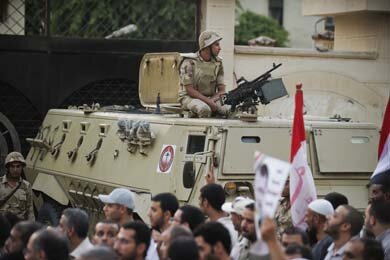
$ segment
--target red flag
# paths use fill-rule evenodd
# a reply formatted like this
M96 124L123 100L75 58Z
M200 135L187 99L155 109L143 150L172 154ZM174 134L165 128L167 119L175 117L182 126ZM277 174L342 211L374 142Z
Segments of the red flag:
M316 199L316 190L312 174L307 161L307 153L304 124L303 113L303 99L302 84L298 84L296 87L295 104L295 109L293 125L290 160L292 165L290 176L290 188L289 186L290 193L291 213L293 225L304 229L306 228L305 217L308 205L312 201Z
M378 174L388 172L390 169L390 97L389 97L384 117L382 125L380 139L378 149L378 163L376 168L374 172L371 177L372 178Z

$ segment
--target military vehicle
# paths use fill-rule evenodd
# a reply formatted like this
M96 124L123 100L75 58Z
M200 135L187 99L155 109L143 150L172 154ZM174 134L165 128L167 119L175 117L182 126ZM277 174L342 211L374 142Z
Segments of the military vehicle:
M141 62L139 72L139 97L145 109L142 113L125 107L114 106L103 108L97 104L66 109L52 109L48 112L36 137L29 139L31 149L27 157L27 175L35 194L34 202L37 207L39 220L49 220L55 224L60 210L65 207L80 207L85 209L94 217L102 217L102 205L98 198L98 194L107 194L116 187L125 187L133 191L136 197L136 212L144 221L148 222L147 212L149 208L151 196L161 192L173 192L181 203L198 204L199 190L205 183L205 175L212 171L217 182L223 186L229 199L239 195L251 195L253 191L252 183L254 178L253 167L254 150L288 161L290 151L292 120L260 117L243 117L230 119L218 118L189 118L177 106L179 82L178 67L183 56L178 53L157 53L145 55ZM368 177L375 166L378 137L378 128L371 123L351 122L339 118L329 119L312 119L306 117L308 160L312 170L319 196L323 196L330 191L340 191L349 197L354 206L364 208L367 201L367 187Z

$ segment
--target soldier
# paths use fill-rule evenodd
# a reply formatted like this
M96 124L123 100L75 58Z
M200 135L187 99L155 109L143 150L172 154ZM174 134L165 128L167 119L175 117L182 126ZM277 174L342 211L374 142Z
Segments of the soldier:
M33 208L31 184L27 181L22 179L23 168L27 165L23 156L23 155L18 152L12 152L7 155L5 162L6 174L0 178L0 213L4 213L8 212L12 213L17 216L21 220L29 220L34 221L35 219Z
M192 112L195 116L204 117L210 117L213 112L221 115L227 115L230 108L229 106L222 106L218 101L221 95L225 93L224 76L224 72L222 60L218 55L221 49L220 44L221 37L215 32L211 31L203 31L199 37L199 46L200 50L196 53L190 54L185 57L180 67L180 76L181 90L179 94L181 103L183 108Z

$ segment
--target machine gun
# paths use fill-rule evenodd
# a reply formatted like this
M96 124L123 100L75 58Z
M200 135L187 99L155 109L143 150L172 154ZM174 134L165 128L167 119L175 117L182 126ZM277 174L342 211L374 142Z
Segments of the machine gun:
M251 81L247 81L246 79L242 77L237 80L238 87L234 89L223 95L221 100L222 104L226 104L231 106L231 111L235 111L237 109L243 112L249 112L253 114L256 109L256 105L260 102L263 104L268 104L273 100L284 96L288 94L284 85L281 79L268 80L271 76L271 72L278 68L282 65L281 63L277 65L273 64L273 68Z

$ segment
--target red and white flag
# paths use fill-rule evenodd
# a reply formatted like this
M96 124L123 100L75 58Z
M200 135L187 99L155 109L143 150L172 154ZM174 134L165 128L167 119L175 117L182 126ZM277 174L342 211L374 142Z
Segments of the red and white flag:
M371 177L371 178L376 177L380 174L389 174L385 172L390 170L390 97L389 97L384 117L382 125L379 144L378 151L378 163L376 168L374 172Z
M294 227L295 226L304 229L306 228L305 216L307 209L309 203L316 199L316 190L312 174L307 161L307 153L305 133L303 114L303 98L302 85L301 83L296 86L295 105L294 119L293 124L290 160L292 165L290 175L290 184L289 188L290 192L291 214Z

